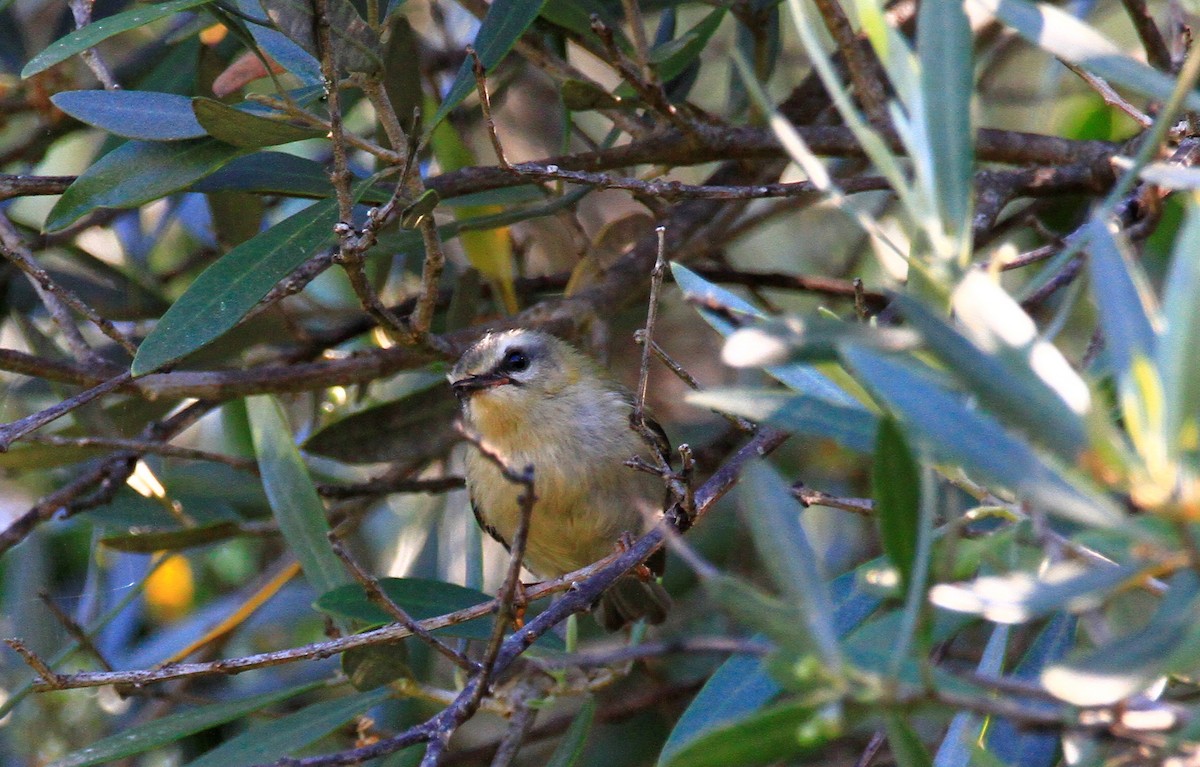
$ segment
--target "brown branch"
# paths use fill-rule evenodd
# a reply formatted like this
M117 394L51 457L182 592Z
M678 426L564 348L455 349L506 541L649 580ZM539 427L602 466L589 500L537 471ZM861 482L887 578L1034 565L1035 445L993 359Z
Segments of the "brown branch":
M16 174L0 174L0 201L18 197L62 194L74 180L75 176L36 176Z
M6 452L14 441L44 426L107 393L116 390L133 379L130 373L126 372L118 375L43 410L9 423L0 425L0 452Z
M836 0L814 0L815 5L836 45L844 61L856 94L870 123L878 130L885 134L891 134L891 123L887 111L887 95L885 91L886 73L875 58L873 53L854 32L846 13Z
M1156 68L1164 72L1172 73L1174 70L1168 46L1147 6L1145 0L1122 0L1123 5L1141 41L1149 63Z

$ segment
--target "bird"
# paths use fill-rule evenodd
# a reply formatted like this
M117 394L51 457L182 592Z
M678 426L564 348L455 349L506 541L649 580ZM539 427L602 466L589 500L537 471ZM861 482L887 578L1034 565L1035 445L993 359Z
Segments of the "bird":
M612 553L628 536L641 534L663 510L665 491L661 479L625 465L635 455L656 464L660 457L669 464L670 444L661 427L646 415L646 430L636 429L634 396L609 376L600 365L566 341L537 330L519 329L488 333L467 349L447 376L460 403L464 422L505 465L518 472L532 465L535 497L522 564L539 579L555 578L588 565ZM505 478L500 466L472 448L465 458L465 475L475 519L483 530L508 549L520 522L522 486ZM658 581L633 573L621 576L593 605L592 614L606 630L615 631L642 618L652 624L664 621L671 599ZM661 575L666 560L661 549L646 563L652 573Z

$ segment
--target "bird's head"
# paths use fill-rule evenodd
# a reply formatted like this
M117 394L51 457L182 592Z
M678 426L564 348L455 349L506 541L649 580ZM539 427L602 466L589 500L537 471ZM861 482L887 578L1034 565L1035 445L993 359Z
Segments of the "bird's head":
M468 349L462 356L448 376L452 388L470 419L477 420L487 412L501 410L510 418L533 418L546 401L557 396L586 377L596 375L593 363L567 343L551 335L538 331L520 329L488 334Z

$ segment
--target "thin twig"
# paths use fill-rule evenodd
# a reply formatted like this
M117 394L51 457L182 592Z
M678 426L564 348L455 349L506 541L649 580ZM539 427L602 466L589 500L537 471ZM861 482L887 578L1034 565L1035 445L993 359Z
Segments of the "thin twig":
M1104 102L1126 114L1143 128L1149 128L1153 123L1153 118L1141 111L1122 96L1102 78L1072 63L1060 60L1065 66L1078 76L1100 96Z
M0 452L6 452L14 441L44 426L86 404L132 381L132 375L128 372L124 372L56 404L43 410L20 419L0 426Z
M407 477L387 478L386 477L349 485L331 484L317 484L317 491L321 496L335 500L366 496L373 496L397 493L423 493L434 494L447 492L463 488L465 484L463 477L453 476L425 479L412 479Z
M197 449L183 447L147 440L98 437L93 436L73 437L34 434L23 437L22 441L63 447L100 448L129 451L141 454L152 454L175 458L220 463L239 470L257 473L257 464L254 460Z
M108 65L100 56L95 47L84 50L80 55L81 57L106 90L119 90L120 86ZM68 4L71 9L76 29L81 29L91 24L93 0L69 0Z
M473 46L467 46L467 55L472 59L473 71L487 133L492 144L499 167L506 169L510 167L499 139L492 113L490 96L486 80L486 72L482 62Z
M1121 0L1142 43L1149 63L1161 71L1169 73L1173 72L1170 50L1144 0Z
M464 655L450 647L423 628L405 610L383 591L377 580L363 569L337 538L333 531L329 535L332 549L365 591L369 600L383 609L410 632L459 667L468 672L476 672L480 667Z
M76 643L79 649L94 657L105 671L112 671L113 667L95 645L84 629L73 619L61 609L47 591L41 590L38 594L39 598L55 617Z

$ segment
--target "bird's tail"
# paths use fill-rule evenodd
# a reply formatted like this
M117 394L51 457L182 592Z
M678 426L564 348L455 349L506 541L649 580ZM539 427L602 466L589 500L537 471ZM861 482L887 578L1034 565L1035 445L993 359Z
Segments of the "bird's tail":
M600 598L592 610L593 615L599 624L609 631L615 631L632 622L643 619L652 624L657 624L663 621L671 604L670 597L662 586L655 580L646 581L635 575L624 575L617 580Z

